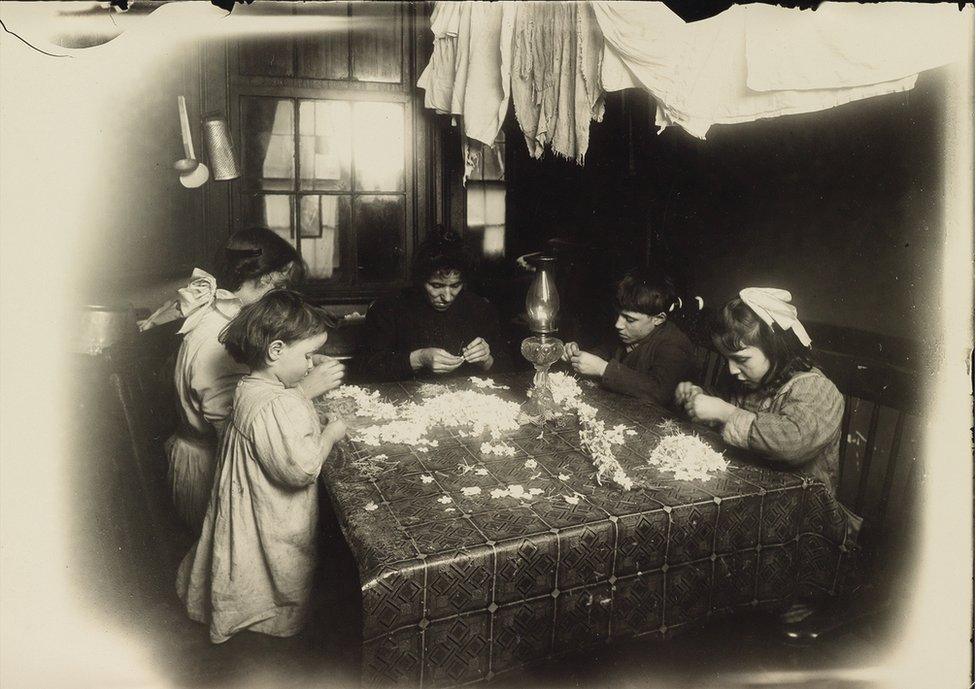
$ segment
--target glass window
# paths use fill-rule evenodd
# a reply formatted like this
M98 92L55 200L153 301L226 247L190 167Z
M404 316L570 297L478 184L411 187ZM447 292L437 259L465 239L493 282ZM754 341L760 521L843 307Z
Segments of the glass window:
M247 135L244 139L243 154L244 182L249 189L268 191L289 191L294 189L295 170L294 139L294 104L291 100L245 96L242 100L242 126Z
M475 164L466 184L467 219L464 241L471 254L490 260L505 257L505 213L506 209L505 170L505 145L504 132L500 132L493 146L483 146L475 152Z
M342 266L342 239L347 236L351 228L350 196L345 195L301 196L300 216L301 236L301 253L309 267L309 278L328 279L339 276Z
M404 107L402 103L360 102L354 104L354 152L356 187L357 191L403 191L405 171L404 164Z
M346 101L330 100L311 101L302 100L299 107L301 188L320 191L349 190L351 183L351 112L350 103Z

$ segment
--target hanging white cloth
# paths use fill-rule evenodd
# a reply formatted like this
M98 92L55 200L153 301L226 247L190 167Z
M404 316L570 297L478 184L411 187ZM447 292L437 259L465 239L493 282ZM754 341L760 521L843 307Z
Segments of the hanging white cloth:
M642 86L657 100L656 124L662 128L674 124L703 139L712 124L729 124L825 109L865 98L912 89L919 71L950 62L959 50L958 42L947 48L943 43L957 41L964 19L946 12L946 7L910 7L910 17L897 19L898 7L825 4L815 12L757 5L735 6L711 18L688 24L661 3L592 2L605 42L602 76L606 91ZM905 51L896 39L914 33L911 50ZM839 22L850 23L832 39L828 38ZM882 40L876 27L888 32ZM857 62L870 52L870 60ZM815 17L828 8L822 19Z

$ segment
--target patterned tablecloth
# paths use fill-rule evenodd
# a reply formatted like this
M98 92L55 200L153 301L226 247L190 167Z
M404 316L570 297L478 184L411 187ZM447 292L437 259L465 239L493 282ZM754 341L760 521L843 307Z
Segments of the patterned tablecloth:
M584 400L597 408L608 427L622 422L637 431L615 453L629 475L651 486L627 491L596 483L591 461L580 449L577 417L569 413L545 428L525 425L508 440L518 451L516 458L482 455L481 439L461 438L445 429L437 430L438 446L425 452L403 445L368 447L349 441L329 461L322 477L361 575L363 614L363 685L390 685L449 686L489 679L530 662L621 638L649 635L665 636L711 617L738 609L785 601L798 594L834 594L850 560L844 511L821 484L796 474L762 468L748 456L725 449L713 433L682 423L733 460L729 470L706 482L681 481L646 465L648 454L660 438L659 424L669 416L661 409L584 385ZM377 387L390 402L419 399L418 384L410 382ZM512 388L490 392L522 403L529 375L493 379ZM512 484L543 489L541 494L521 498L490 498L490 490ZM370 477L363 475L361 460L382 455ZM479 495L465 495L462 488L482 487Z

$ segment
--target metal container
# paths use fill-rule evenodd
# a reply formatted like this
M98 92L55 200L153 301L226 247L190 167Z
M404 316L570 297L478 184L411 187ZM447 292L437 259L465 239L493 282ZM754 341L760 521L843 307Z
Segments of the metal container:
M238 178L241 175L235 158L228 127L226 120L219 117L211 116L204 121L204 134L214 181L224 181Z
M76 316L72 351L93 356L100 354L103 350L124 338L135 335L138 331L135 311L131 304L125 305L88 305L81 307Z

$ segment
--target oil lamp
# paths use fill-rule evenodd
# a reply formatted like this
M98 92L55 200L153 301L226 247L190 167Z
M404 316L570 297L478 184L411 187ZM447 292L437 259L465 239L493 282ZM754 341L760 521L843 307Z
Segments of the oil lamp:
M543 255L536 259L537 267L536 276L527 293L526 300L526 313L530 330L535 334L523 340L521 344L521 353L535 368L533 387L529 393L530 399L523 408L529 416L544 421L555 416L555 405L549 383L548 371L552 364L558 361L563 351L563 342L552 335L557 332L557 322L559 310L559 299L552 273L554 268L555 258Z

